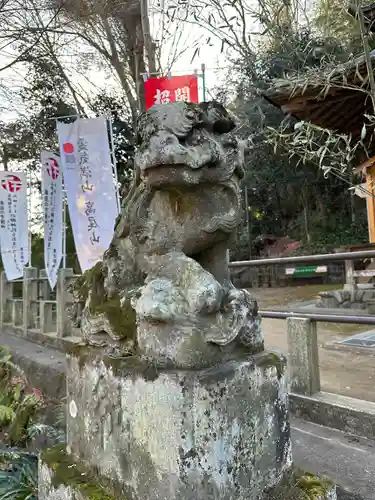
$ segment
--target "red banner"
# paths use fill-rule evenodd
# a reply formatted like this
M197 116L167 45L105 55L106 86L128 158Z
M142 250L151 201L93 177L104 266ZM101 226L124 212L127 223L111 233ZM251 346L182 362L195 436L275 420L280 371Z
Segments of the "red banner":
M184 76L175 76L170 78L166 77L160 78L148 78L146 82L144 82L145 89L146 109L148 109L155 104L164 104L169 102L182 101L198 103L198 80L196 76L192 75L186 75Z

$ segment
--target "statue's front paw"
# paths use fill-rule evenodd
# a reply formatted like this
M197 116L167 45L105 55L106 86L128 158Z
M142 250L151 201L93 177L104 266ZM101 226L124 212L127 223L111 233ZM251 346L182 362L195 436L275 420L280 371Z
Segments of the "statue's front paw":
M248 291L245 290L231 289L223 300L220 312L217 316L217 327L212 329L205 337L207 342L211 342L223 346L227 345L233 342L240 344L251 344L252 340L249 340L261 335L260 324L260 319L258 315L258 307L256 302ZM246 336L246 342L242 341L242 336Z
M232 288L229 292L227 296L223 299L222 307L225 312L230 312L239 316L245 316L250 318L258 315L258 305L256 300L252 298L251 294L246 290L242 289L238 289Z
M234 289L229 292L227 299L228 301L224 307L229 307L232 315L236 318L236 322L238 330L236 341L238 344L252 352L258 352L264 349L264 340L261 325L261 319L258 313L258 305L256 300L252 298L251 294L246 290L240 290Z
M188 313L188 305L185 299L171 281L164 279L156 279L151 281L141 289L141 293L139 298L133 301L134 306L138 318L151 322L172 323L177 323L185 318Z

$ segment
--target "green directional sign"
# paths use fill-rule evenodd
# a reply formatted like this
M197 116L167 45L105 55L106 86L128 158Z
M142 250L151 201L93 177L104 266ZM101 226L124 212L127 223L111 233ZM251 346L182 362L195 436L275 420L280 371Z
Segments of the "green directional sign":
M304 276L318 274L323 274L327 273L327 266L319 266L314 266L294 267L286 268L285 271L285 275L290 276Z

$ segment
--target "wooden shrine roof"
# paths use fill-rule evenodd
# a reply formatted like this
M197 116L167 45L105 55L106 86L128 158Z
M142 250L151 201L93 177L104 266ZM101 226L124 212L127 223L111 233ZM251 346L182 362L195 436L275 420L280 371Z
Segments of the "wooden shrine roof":
M364 55L320 74L315 70L311 70L303 77L298 77L294 79L275 79L271 86L263 95L269 102L278 107L286 114L290 114L299 120L310 122L318 126L342 133L351 134L357 140L360 136L366 114L374 114L371 99L368 92L369 88L369 81L367 67ZM375 70L375 52L370 56Z

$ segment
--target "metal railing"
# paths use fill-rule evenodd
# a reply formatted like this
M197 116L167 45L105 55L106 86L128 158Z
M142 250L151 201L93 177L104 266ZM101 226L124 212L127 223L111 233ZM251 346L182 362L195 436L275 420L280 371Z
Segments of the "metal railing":
M317 322L331 322L353 324L375 324L375 317L368 316L334 315L299 313L292 311L267 311L261 311L263 318L286 319L287 360L289 403L290 401L289 411L295 416L309 420L317 424L335 428L341 431L348 432L371 439L375 439L375 405L370 401L366 401L328 392L321 391L321 378L319 358L319 348ZM350 346L341 347L347 350L350 357ZM355 345L356 354L361 346Z
M266 265L289 264L311 262L322 262L345 261L370 258L369 259L375 258L375 250L369 250L367 251L344 252L338 253L297 256L284 257L268 258L256 260L242 261L237 261L229 262L229 268L250 267L257 267Z
M263 318L276 319L283 319L294 318L309 319L317 322L340 323L346 324L375 325L375 316L371 315L366 315L360 316L356 315L311 313L291 311L280 311L264 310L260 310L259 313Z
M370 325L375 325L375 316L367 315L360 316L356 315L351 315L308 313L293 311L286 311L260 310L259 313L263 318L278 319L285 319L287 324L286 330L287 336L288 356L288 368L290 384L290 392L296 394L303 396L312 396L321 391L320 377L318 339L317 330L317 322L323 322L349 324Z

